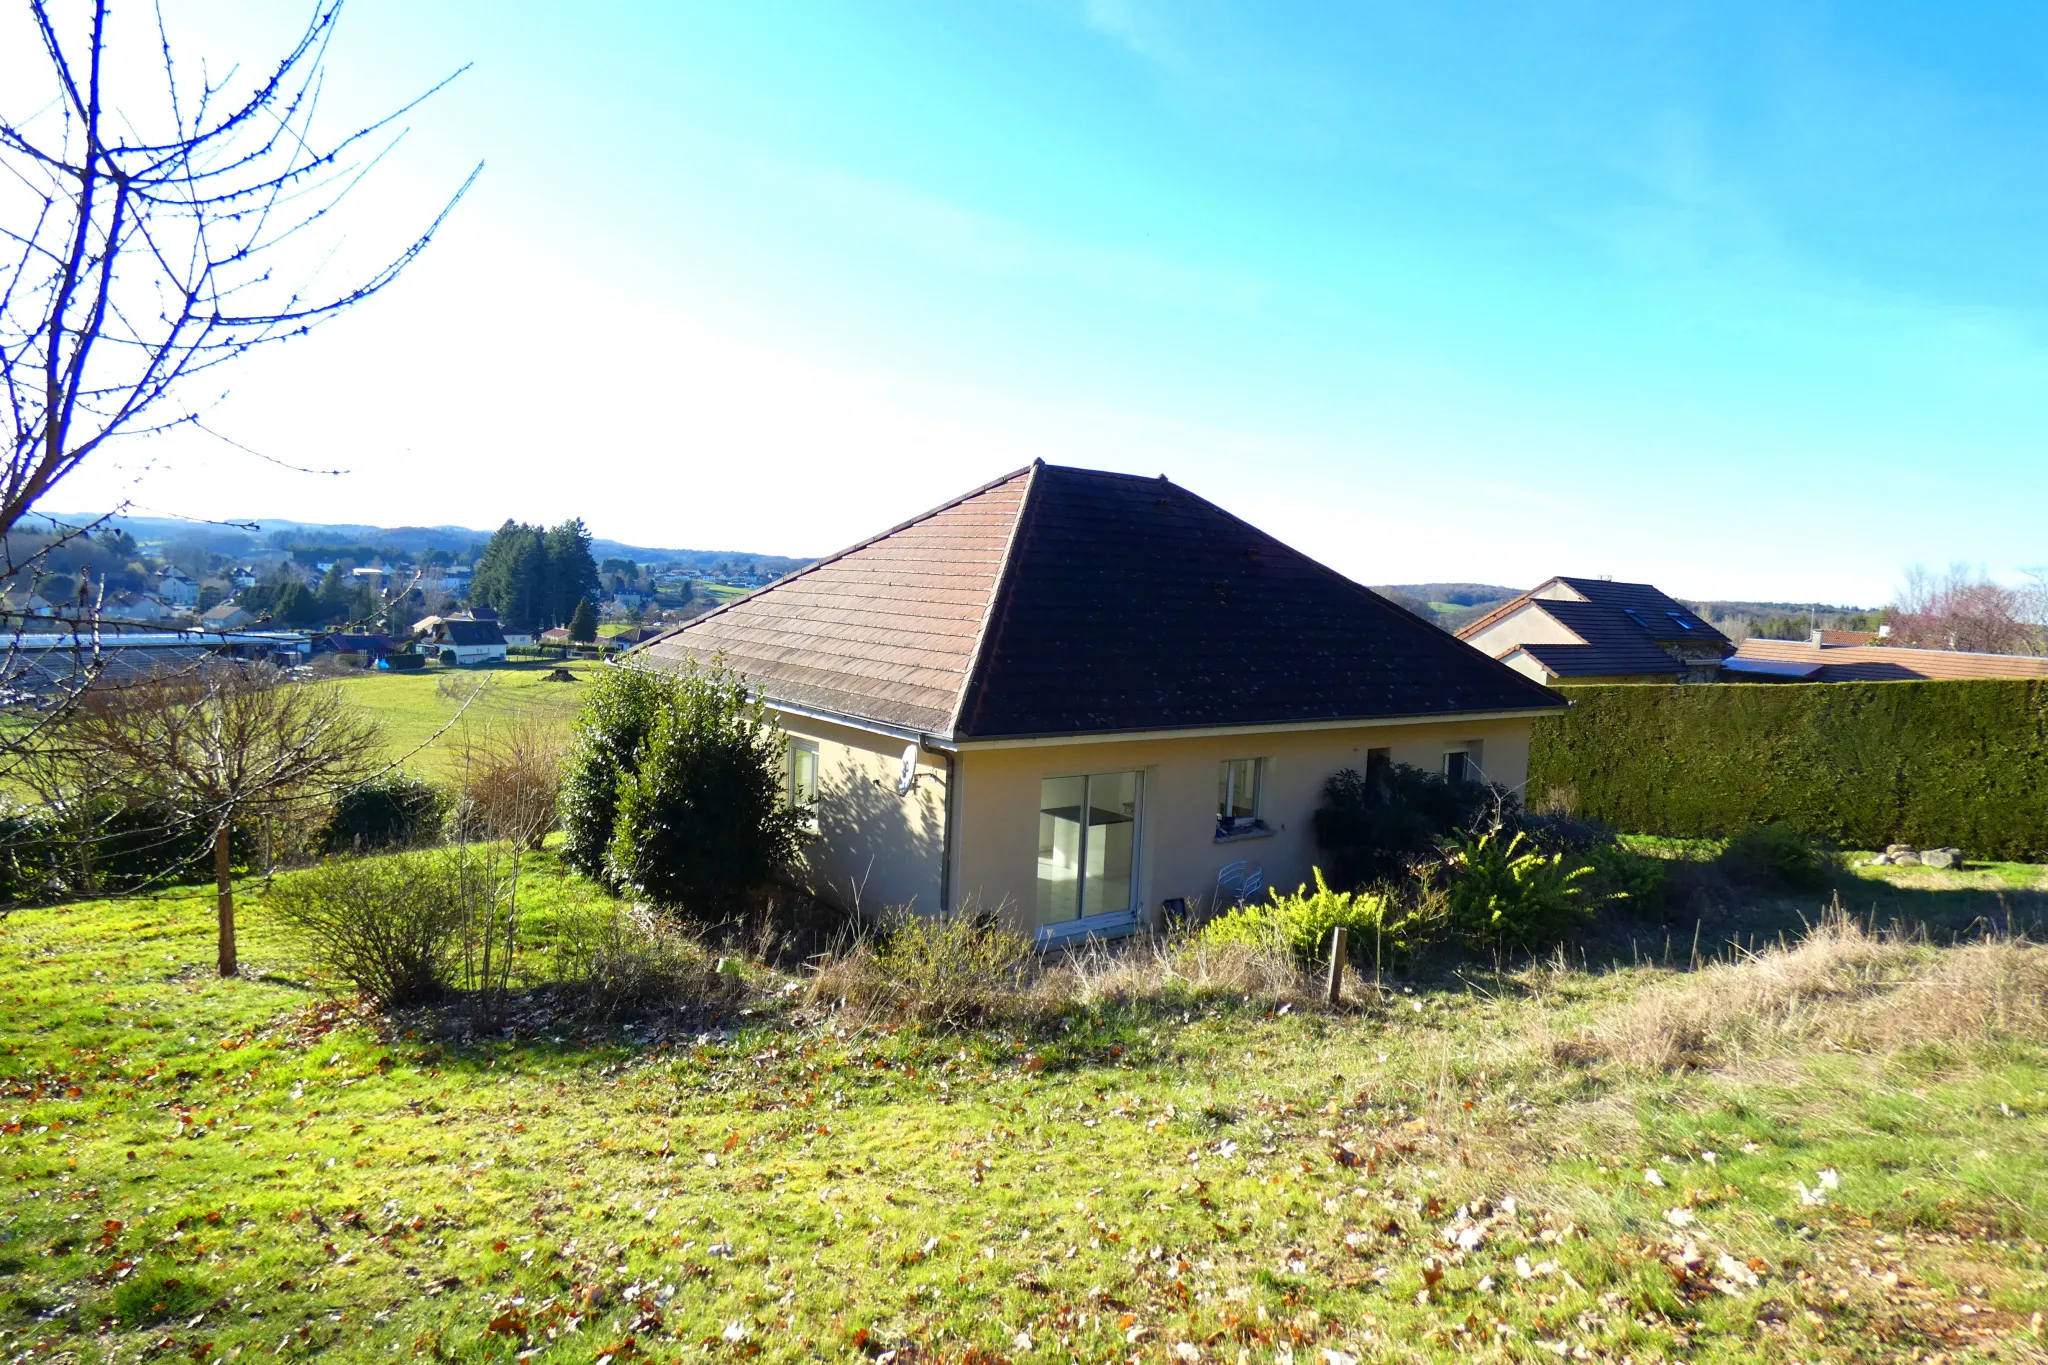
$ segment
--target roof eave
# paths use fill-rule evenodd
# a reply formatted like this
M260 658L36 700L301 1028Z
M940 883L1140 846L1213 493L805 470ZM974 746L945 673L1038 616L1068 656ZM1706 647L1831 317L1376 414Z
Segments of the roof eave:
M1246 724L1224 724L1136 730L1095 730L1009 736L954 736L939 746L963 751L1101 743L1113 743L1302 732L1543 717L1568 709L1569 700L1558 696L1552 703L1539 706L1478 711L1455 711Z

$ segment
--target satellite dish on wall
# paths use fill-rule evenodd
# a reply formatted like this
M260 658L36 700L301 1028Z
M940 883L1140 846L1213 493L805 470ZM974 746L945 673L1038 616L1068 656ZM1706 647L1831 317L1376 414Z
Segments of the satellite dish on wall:
M896 789L899 795L906 795L916 786L918 747L914 742L906 745L901 758L899 774L896 783Z

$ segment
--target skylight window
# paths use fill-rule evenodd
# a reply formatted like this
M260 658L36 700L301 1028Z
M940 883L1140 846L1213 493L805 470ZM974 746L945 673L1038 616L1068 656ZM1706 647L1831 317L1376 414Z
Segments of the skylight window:
M1639 614L1634 609L1622 608L1624 614L1633 622L1646 630L1648 629L1647 624Z
M1670 617L1681 629L1689 631L1694 630L1694 624L1679 612L1667 612L1666 615Z

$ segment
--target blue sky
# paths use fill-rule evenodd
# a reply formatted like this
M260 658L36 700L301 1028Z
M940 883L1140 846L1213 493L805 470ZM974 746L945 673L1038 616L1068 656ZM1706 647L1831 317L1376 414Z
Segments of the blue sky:
M339 480L288 475L199 442L156 443L61 502L131 495L156 511L475 525L580 512L602 534L648 543L820 554L1031 458L1166 474L1367 582L1462 578L1526 585L1559 571L1648 579L1681 594L1881 602L1906 564L1970 560L2003 577L2042 561L2048 422L2047 10L2034 6L1580 3L1302 4L1224 0L560 4L350 0L328 80L336 119L397 99L465 61L472 72L411 120L415 131L353 208L350 251L397 239L478 159L487 170L441 242L399 288L310 342L240 373L212 424L279 458L352 470ZM171 10L196 45L254 55L276 41L279 6L257 0L192 0Z

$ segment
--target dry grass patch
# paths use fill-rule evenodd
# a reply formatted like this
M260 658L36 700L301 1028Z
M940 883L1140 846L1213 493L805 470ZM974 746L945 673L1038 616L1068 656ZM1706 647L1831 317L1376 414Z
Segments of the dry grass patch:
M990 917L903 915L860 936L820 968L810 984L810 999L866 1022L886 1021L955 1027L991 1022L1045 1022L1069 1010L1158 1004L1179 1006L1217 1002L1270 1008L1308 1005L1317 999L1317 983L1297 966L1286 946L1204 941L1201 937L1139 938L1110 944L1094 941L1057 954L1040 955L1026 935Z
M1846 1051L1893 1052L1924 1046L1980 1044L2011 1036L2037 1036L2048 1023L2048 948L2013 939L1995 939L1944 951L1909 936L1870 931L1838 911L1827 916L1795 944L1749 952L1641 991L1556 1047L1560 1060L1585 1061L1603 1057L1655 1070L1725 1067L1822 1045Z

